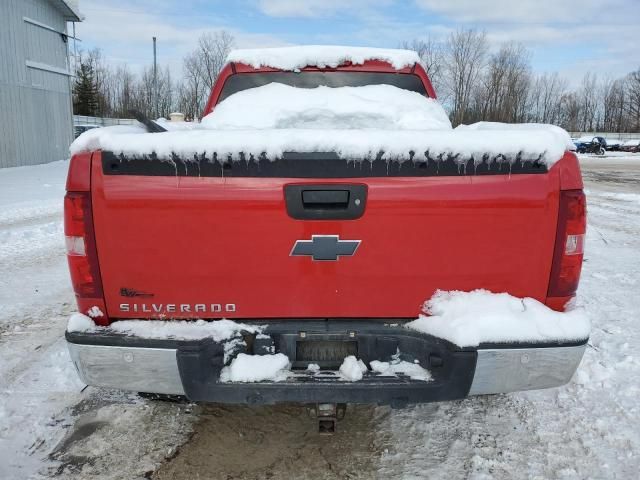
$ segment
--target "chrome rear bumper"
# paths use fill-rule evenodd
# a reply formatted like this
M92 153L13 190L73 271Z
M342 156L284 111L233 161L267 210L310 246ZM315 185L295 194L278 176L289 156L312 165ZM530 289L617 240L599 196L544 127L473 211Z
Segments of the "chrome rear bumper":
M134 347L112 346L68 343L70 355L81 380L88 385L141 392L182 395L185 393L180 376L176 356L176 349Z
M363 322L357 336L368 346L359 350L373 356L365 361L385 358L377 349L378 338L383 338L396 352L395 340L401 352L411 352L415 360L434 374L434 382L426 382L403 379L392 380L370 375L360 382L307 381L296 379L283 382L239 383L219 383L218 376L223 361L220 351L224 348L208 339L197 345L171 341L135 339L118 337L110 344L111 339L102 335L99 342L93 341L92 334L67 334L70 355L82 381L93 386L152 393L184 395L195 401L212 401L226 403L274 403L283 401L304 402L325 402L382 403L400 404L449 400L472 395L489 394L558 387L570 381L584 354L586 342L563 346L535 345L471 349L458 349L447 342L399 327L382 329L378 323L367 329ZM282 352L286 341L282 338L296 333L271 333ZM307 322L307 338L312 335Z
M476 367L469 395L490 394L550 388L560 386L569 382L574 374L583 356L586 344L576 346L520 348L508 349L478 349Z

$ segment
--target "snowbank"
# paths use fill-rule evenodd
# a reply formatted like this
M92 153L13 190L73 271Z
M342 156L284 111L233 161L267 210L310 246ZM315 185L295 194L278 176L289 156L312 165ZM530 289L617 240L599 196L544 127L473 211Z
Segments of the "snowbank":
M230 364L222 369L220 379L223 382L256 382L268 380L275 381L281 381L286 380L289 375L291 365L287 356L281 353L270 355L248 355L241 352Z
M346 46L309 45L305 46L296 46L272 48L250 49L240 49L231 51L227 58L227 62L234 62L249 65L255 68L268 67L291 71L298 70L308 66L325 67L335 67L348 62L359 65L369 60L378 60L390 63L394 68L399 69L419 63L420 59L416 52L411 50L374 48Z
M439 103L420 94L390 85L372 85L357 87L342 87L334 88L322 86L309 89L299 88L277 83L273 83L239 92L227 98L202 120L202 127L213 129L348 129L420 130L451 129L450 121Z
M532 298L519 299L506 293L495 294L485 290L475 290L470 292L452 291L438 291L425 304L425 315L412 322L406 323L406 327L447 340L461 347L477 346L482 343L523 342L535 343L586 340L590 333L590 322L583 310L578 309L563 313L554 311Z
M258 326L240 323L229 320L220 320L209 322L203 320L191 321L127 320L117 321L107 327L97 326L90 317L75 312L70 318L67 327L68 332L88 332L119 333L144 338L157 339L194 340L205 338L211 338L216 342L226 341L238 336L241 332L260 333L267 325Z

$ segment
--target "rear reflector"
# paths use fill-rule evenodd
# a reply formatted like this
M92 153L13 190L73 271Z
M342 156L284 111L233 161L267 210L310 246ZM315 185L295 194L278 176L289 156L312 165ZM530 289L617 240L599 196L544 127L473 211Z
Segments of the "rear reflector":
M560 199L555 248L548 293L548 297L566 297L574 295L578 287L583 259L586 228L586 199L582 190L569 190L560 192Z

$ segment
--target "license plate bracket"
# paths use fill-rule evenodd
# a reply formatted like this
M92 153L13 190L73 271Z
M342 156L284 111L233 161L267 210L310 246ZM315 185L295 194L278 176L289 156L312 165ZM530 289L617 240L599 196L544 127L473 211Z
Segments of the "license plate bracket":
M298 340L296 343L296 355L294 364L294 368L306 368L308 364L313 363L318 365L324 369L337 369L342 363L345 357L352 355L358 357L358 342L354 340Z

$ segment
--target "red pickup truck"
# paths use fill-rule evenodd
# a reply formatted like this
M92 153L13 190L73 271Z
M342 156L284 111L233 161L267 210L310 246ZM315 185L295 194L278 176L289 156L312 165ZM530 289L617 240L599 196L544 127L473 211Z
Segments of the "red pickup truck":
M139 391L186 395L190 400L258 404L286 401L305 402L403 404L456 399L469 395L551 387L568 383L581 359L588 338L563 342L486 342L467 348L404 326L419 315L423 302L438 290L485 290L532 298L559 312L575 295L579 283L585 227L585 199L577 157L568 150L551 164L517 156L503 169L486 163L460 166L459 159L440 157L418 162L371 158L366 168L356 168L333 152L286 152L277 158L243 158L239 161L174 154L167 160L151 152L145 158L102 149L74 154L70 164L65 201L65 222L70 270L80 312L90 315L97 326L114 326L131 319L147 320L147 324L203 320L211 325L226 319L260 328L239 329L232 342L207 334L203 338L125 334L109 328L69 329L66 336L74 364L86 384ZM401 66L378 58L330 65L309 65L291 70L231 61L222 71L210 95L205 115L236 93L275 82L299 88L388 85L436 99L430 81L419 63ZM221 371L240 355L285 355L297 374L281 381L221 382ZM431 372L430 381L370 374L372 360L388 361L398 356ZM336 370L349 355L360 358L366 370L362 380L350 382L316 372ZM313 374L306 374L308 364L317 365Z

